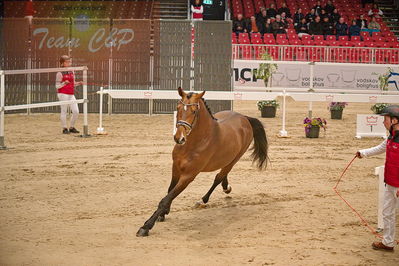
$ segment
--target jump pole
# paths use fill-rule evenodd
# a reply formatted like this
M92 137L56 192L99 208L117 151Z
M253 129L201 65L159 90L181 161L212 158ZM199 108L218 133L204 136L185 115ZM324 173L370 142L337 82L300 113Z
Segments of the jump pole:
M279 135L281 137L288 137L288 134L285 128L286 120L286 91L284 88L283 93L283 108L282 125L282 130L280 130Z
M314 62L312 62L308 65L310 65L310 85L309 83L310 88L309 91L313 92L313 88L314 86L313 82L314 74L314 64L315 66ZM311 119L312 119L312 107L313 103L311 100L309 103L308 117Z
M3 71L0 71L0 150L6 149L4 137L5 131L4 133L4 128L5 124L4 121L5 117L5 75Z
M83 98L84 100L83 104L84 120L83 133L83 137L85 137L89 136L88 129L88 107L87 88L87 67L84 67L83 72Z
M103 118L103 87L100 87L100 93L99 91L100 96L99 109L99 127L97 129L97 134L104 134L103 121L102 122Z

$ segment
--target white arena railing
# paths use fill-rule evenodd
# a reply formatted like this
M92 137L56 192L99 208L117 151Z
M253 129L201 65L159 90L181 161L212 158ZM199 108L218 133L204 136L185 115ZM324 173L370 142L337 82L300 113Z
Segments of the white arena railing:
M88 104L87 95L87 73L88 69L85 65L81 67L57 68L29 69L19 70L0 70L0 149L5 149L5 111L38 108L43 107L58 106L67 104L78 103L83 103L84 122L83 131L83 136L88 136L88 119L87 112L88 114L87 102ZM5 106L5 78L7 75L30 74L47 73L60 72L63 71L83 71L83 99L74 100L68 101L46 102L42 103L30 103L18 105Z
M289 135L285 128L286 122L286 97L288 96L292 97L295 101L306 101L310 103L315 102L333 102L331 101L346 102L373 103L399 103L399 94L395 92L380 91L364 93L351 93L345 94L334 92L329 92L328 89L324 89L323 92L315 92L308 87L308 91L304 91L304 88L294 88L296 90L291 90L292 88L287 88L281 91L282 87L267 87L268 92L234 91L207 91L205 98L208 100L250 100L254 101L265 100L271 100L275 99L279 96L283 96L282 113L282 128L279 133L280 137L285 137ZM100 94L100 112L98 133L104 132L102 120L102 102L103 94L108 94L111 98L120 99L147 99L151 100L156 99L175 99L177 100L181 98L178 94L177 90L105 90L101 87L97 93Z
M272 56L274 60L281 61L305 61L320 62L343 63L383 64L399 64L399 48L387 48L365 47L327 46L290 45L280 45L274 44L270 45L252 44L232 44L232 56L233 60L237 59L256 60L261 59L261 55L266 51Z

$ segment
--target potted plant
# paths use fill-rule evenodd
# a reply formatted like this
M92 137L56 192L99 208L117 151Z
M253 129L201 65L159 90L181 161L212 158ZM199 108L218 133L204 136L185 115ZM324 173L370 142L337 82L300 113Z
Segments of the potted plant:
M276 72L278 68L277 64L271 63L261 63L259 66L259 67L256 72L256 78L264 80L265 87L269 87L272 75L272 74ZM272 56L265 51L261 56L261 59L264 60L274 60Z
M331 114L331 119L342 119L343 108L344 109L346 107L347 103L345 102L330 102L328 108L330 110Z
M257 102L258 110L261 111L261 117L266 118L272 118L276 116L276 110L279 106L279 103L275 100L269 100L267 101L259 101Z
M371 110L372 110L374 114L380 114L383 109L389 105L390 104L382 103L378 103L374 104L371 108Z
M320 127L321 128L323 128L325 132L327 124L327 122L325 119L319 118L312 118L306 117L303 122L305 127L305 133L307 138L318 138L319 136Z

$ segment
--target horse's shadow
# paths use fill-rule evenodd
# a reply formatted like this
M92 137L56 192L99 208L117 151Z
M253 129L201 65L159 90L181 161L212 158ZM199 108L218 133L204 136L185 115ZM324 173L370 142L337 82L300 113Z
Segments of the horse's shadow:
M233 199L230 195L224 198L215 200L214 202L208 204L206 208L189 210L191 213L183 217L179 217L179 222L175 225L175 229L180 231L181 234L186 235L188 239L197 240L212 239L221 235L237 231L237 233L243 230L247 226L248 220L252 220L257 214L246 205L240 205L237 199ZM169 222L173 222L176 220L172 218Z

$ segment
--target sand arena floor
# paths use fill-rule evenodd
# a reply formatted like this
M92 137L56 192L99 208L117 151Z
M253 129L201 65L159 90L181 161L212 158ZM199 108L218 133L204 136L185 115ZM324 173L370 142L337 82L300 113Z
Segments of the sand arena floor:
M370 104L351 104L345 109L343 121L328 119L329 130L318 139L305 139L302 121L307 112L307 103L288 102L287 130L291 138L284 139L275 137L281 127L281 109L275 119L261 119L265 126L270 144L270 164L266 172L260 172L252 166L248 151L230 173L229 180L233 190L229 196L223 193L221 187L216 188L206 209L193 209L194 203L203 196L212 184L215 173L201 173L173 203L171 212L164 223L157 223L148 238L136 238L135 232L153 212L161 198L165 195L171 176L171 154L174 144L172 136L172 115L119 115L105 116L104 125L109 134L85 139L60 133L58 114L6 115L6 143L11 149L0 152L0 265L399 265L399 250L389 253L371 250L371 244L375 239L332 189L342 170L352 158L357 149L370 147L380 143L381 139L375 138L355 140L355 118L357 113L369 113ZM374 227L377 220L377 178L374 174L374 167L384 164L384 155L355 161L340 186L341 192ZM254 102L236 102L233 109L246 115L260 117ZM314 115L330 118L325 103L315 103ZM89 118L91 132L97 127L98 115L92 114ZM79 116L79 128L84 119Z

